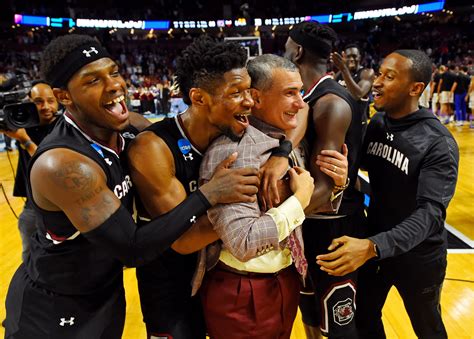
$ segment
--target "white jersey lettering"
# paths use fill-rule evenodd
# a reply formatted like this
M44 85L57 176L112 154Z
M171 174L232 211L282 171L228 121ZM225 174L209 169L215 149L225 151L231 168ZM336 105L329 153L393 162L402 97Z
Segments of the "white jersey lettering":
M388 145L382 143L376 142L370 142L367 147L366 154L372 155L380 157L386 160L394 165L407 175L408 175L409 159L402 153L398 150Z
M197 181L195 180L193 180L189 182L189 191L192 192L196 191L197 189Z
M126 175L124 179L121 184L117 184L114 188L114 194L118 197L116 198L121 199L126 196L132 186L132 183L129 175Z

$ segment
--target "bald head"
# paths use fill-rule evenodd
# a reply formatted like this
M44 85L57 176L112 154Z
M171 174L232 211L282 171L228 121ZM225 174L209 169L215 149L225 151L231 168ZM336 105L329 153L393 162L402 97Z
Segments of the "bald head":
M55 97L51 88L48 84L44 83L37 83L31 88L29 96L32 102L36 105L38 112L40 121L40 125L44 125L48 124L53 121L58 110L58 103Z

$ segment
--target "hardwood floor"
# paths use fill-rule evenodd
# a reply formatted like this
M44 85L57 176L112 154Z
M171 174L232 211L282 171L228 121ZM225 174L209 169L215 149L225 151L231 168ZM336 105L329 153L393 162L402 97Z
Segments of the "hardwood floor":
M474 253L449 253L448 258L448 269L442 295L443 318L450 338L459 339L474 338ZM465 126L450 128L459 145L461 156L459 178L456 193L449 207L447 222L474 241L474 221L470 217L474 200L474 131ZM9 282L21 259L21 242L17 227L17 222L4 196L0 192L0 259L0 304L0 322L5 316L4 301ZM383 311L383 318L388 338L398 338L403 339L416 338L414 334L400 298L396 290L392 290ZM145 329L142 323L134 269L126 269L125 274L125 282L127 297L127 317L123 339L145 338ZM5 152L0 152L0 183L4 188L13 209L17 215L21 212L23 201L18 198L13 198L11 194L13 189L13 175ZM291 339L301 339L305 338L300 316L298 314ZM15 169L17 159L16 151L10 154ZM4 329L0 326L0 336L3 337Z

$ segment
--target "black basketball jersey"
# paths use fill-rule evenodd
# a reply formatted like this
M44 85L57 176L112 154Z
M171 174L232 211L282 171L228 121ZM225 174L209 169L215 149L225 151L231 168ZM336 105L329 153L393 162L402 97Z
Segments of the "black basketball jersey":
M187 137L180 123L179 117L177 116L174 118L166 118L149 126L145 131L151 131L161 138L167 145L173 156L175 167L175 176L182 184L186 191L187 195L189 195L198 189L199 167L202 159L202 155L191 143ZM149 219L147 214L144 210L138 196L137 202L139 218L145 222Z
M351 74L354 81L354 82L358 84L361 78L361 74L365 69L362 67L360 67L355 73ZM345 88L347 88L347 85L342 75L342 73L339 73L337 77L335 79L339 84ZM368 94L361 99L362 100L368 100L368 96L370 96Z
M451 91L451 89L453 85L456 78L456 77L455 73L450 70L446 70L441 76L442 81L443 80L441 84L440 92L447 91Z
M457 84L454 94L466 94L469 88L470 83L471 79L470 78L467 74L461 73L460 73L456 76L455 81Z
M438 72L434 74L433 78L432 82L433 80L433 84L434 92L432 93L437 93L438 85L441 78L442 74L441 74Z
M35 204L31 196L31 187L28 179L28 193L36 213L38 228L31 242L31 255L26 265L29 276L39 285L60 294L89 294L115 283L119 282L122 278L123 265L119 260L115 259L103 248L88 242L72 224L63 211L54 212L43 210ZM107 187L112 190L125 207L131 211L133 194L131 181L126 163L115 151L97 143L78 127L71 117L66 114L59 118L54 128L43 141L30 161L28 173L39 156L49 150L56 148L66 148L79 153L95 161L105 173L107 178ZM137 130L131 126L119 135L120 141L120 150L124 149L129 141L134 138Z
M358 105L359 105L361 110L366 114L362 116L362 117L364 125L367 123L367 119L369 116L369 108L371 97L370 99L371 94L369 90L369 93L357 101ZM353 74L352 73L352 77L357 84L359 83L362 71L366 70L365 69L361 67ZM347 86L345 81L342 75L342 73L340 73L335 79L339 84L347 89ZM364 131L363 131L365 135L365 132L366 126L364 126Z
M338 215L348 215L353 214L362 206L363 200L363 194L355 189L354 186L357 178L360 161L360 153L362 145L363 132L364 128L362 116L364 114L355 100L347 90L330 77L320 79L319 83L305 94L304 101L308 103L310 107L310 111L307 131L305 137L309 143L310 147L312 147L316 134L313 123L312 108L319 99L327 94L333 94L339 96L349 104L352 113L352 117L350 125L346 133L345 140L349 150L348 159L348 176L350 179L350 186L345 190Z
M191 280L197 263L197 253L182 255L169 248L155 260L143 266L137 268L137 276L139 280L140 292L146 296L141 298L145 321L147 321L147 309L158 307L157 303L163 307L168 307L162 303L172 304L176 298L190 297L191 293ZM175 165L175 176L182 184L188 195L198 189L199 169L202 158L202 154L189 140L180 122L180 116L173 118L167 118L150 126L146 130L153 132L164 141L172 153ZM139 208L139 217L141 224L147 221L147 215L141 215ZM138 201L136 205L142 205Z

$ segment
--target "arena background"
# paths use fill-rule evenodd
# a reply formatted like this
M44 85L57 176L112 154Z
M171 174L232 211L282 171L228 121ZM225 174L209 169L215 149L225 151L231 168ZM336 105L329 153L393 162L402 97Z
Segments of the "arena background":
M136 2L107 0L101 1L8 1L0 4L0 109L4 99L12 93L27 89L31 82L39 77L38 67L41 51L53 37L74 32L93 35L103 42L119 63L129 86L129 106L153 120L173 115L185 109L173 81L174 61L179 52L197 36L207 34L215 37L236 39L248 48L250 56L263 52L281 54L291 25L309 18L330 24L339 35L338 50L348 43L357 43L363 52L363 65L377 69L383 56L398 48L418 48L428 53L436 65L466 65L473 76L473 32L474 6L465 1L388 1L329 1L308 2L292 0L265 2L261 1L153 0ZM456 194L448 210L447 225L449 236L448 270L442 297L443 314L449 336L453 338L473 338L474 328L474 239L474 223L470 215L474 201L474 130L467 124L460 126L449 123L448 127L458 142L461 156L459 178ZM6 145L0 140L0 259L0 320L5 318L4 301L10 279L20 262L21 246L16 217L21 211L23 199L12 197L13 180L17 159L16 145L13 141L11 151L5 152ZM397 291L392 290L384 311L384 321L388 338L415 338ZM125 273L125 283L127 294L127 320L123 338L145 338L145 330L142 323L134 270L128 268ZM305 338L299 315L294 326L292 338Z

